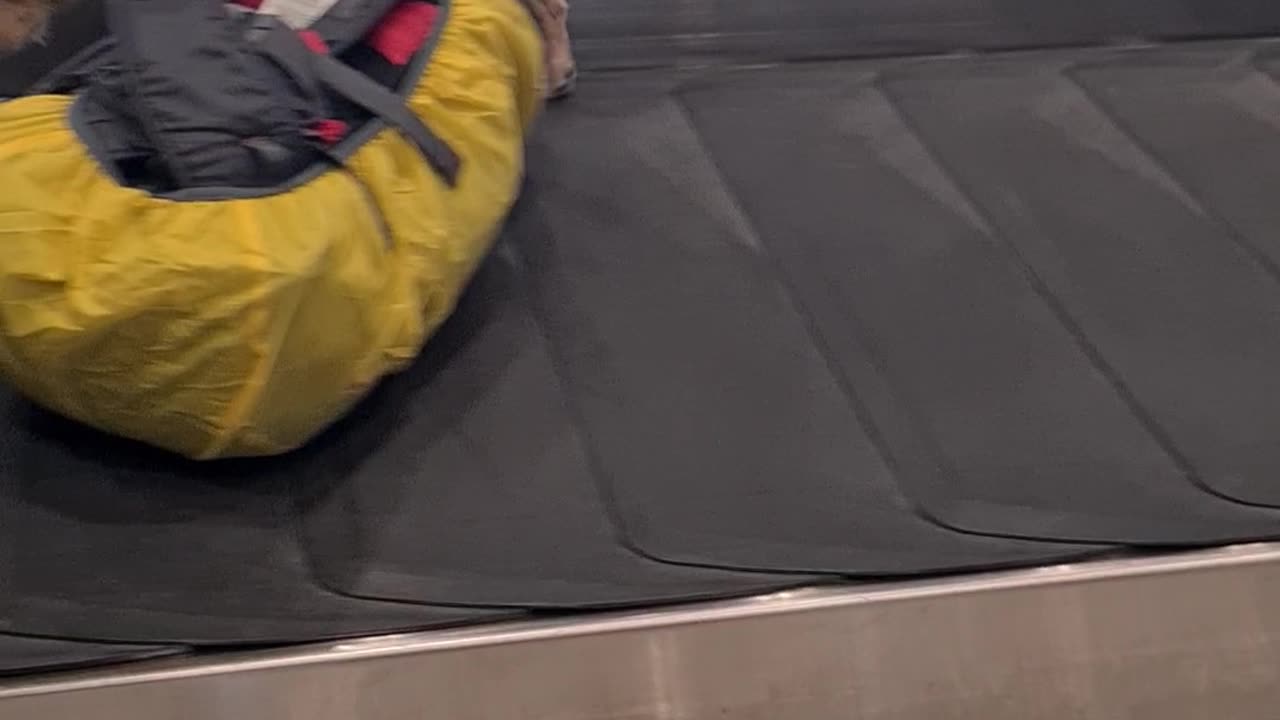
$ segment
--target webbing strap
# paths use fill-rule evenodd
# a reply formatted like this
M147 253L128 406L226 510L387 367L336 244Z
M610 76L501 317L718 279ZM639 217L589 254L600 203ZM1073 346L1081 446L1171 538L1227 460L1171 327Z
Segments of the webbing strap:
M255 17L253 24L254 31L264 36L261 41L262 47L267 48L266 57L279 66L280 70L290 77L310 102L316 105L324 105L323 94L313 65L315 54L304 43L300 42L297 32L285 25L276 17L259 15Z
M321 82L334 92L366 110L394 127L413 143L431 166L451 187L456 185L461 163L457 154L426 125L420 118L409 110L401 97L380 85L358 71L328 56L316 56Z
M451 187L456 185L461 163L457 154L419 118L407 108L402 98L358 71L327 55L308 53L315 78L333 93L358 106L396 129L412 142L431 167ZM261 46L264 53L295 78L304 78L309 75L301 65L304 57L297 53L302 44L294 33L281 27L265 38Z

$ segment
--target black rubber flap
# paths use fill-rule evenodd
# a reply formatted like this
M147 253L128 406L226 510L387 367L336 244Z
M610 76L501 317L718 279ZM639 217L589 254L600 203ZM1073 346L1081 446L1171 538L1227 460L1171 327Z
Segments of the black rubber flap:
M755 233L722 184L682 111L668 96L639 82L618 80L590 85L571 107L550 117L542 153L535 154L537 219L519 240L536 284L537 307L550 335L561 373L629 541L652 555L674 562L728 567L825 571L857 575L897 575L1046 562L1090 549L963 536L937 527L915 516L895 492L890 473L824 358L800 312L768 264ZM762 158L752 146L740 150L772 170L774 181L802 188L811 183L801 165ZM756 107L738 114L739 127L754 127L759 113Z
M1280 33L1280 4L1270 0L1097 0L1075 3L1058 0L794 0L785 4L770 0L574 0L571 22L580 66L586 69L663 66L693 62L767 62L949 52L957 50L1098 44L1120 39L1214 37ZM49 47L37 46L12 58L0 58L0 96L16 94L103 32L102 0L76 0L55 26ZM341 49L366 28L368 19L387 6L387 0L343 0L313 27Z
M796 0L786 3L769 0L575 0L572 20L583 67L632 67L698 62L766 62L931 53L976 49L995 49L1097 44L1134 38L1157 39L1265 34L1280 31L1280 5L1272 0L1093 0L1089 2L1063 2L1059 0Z
M812 577L737 573L664 565L631 552L618 542L599 496L582 438L567 409L547 346L529 309L530 303L509 247L502 247L482 270L451 322L434 338L415 367L387 383L354 424L360 426L369 452L306 526L314 555L328 582L352 594L410 601L560 608L610 607L751 594L812 581Z
M185 649L180 646L154 646L76 642L9 635L0 635L0 677L35 673L81 669L165 657L184 653Z
M888 436L893 445L908 439L902 453L934 452L938 460L919 472L899 474L906 488L932 517L963 529L1021 536L1137 543L1186 543L1268 535L1277 531L1276 517L1229 505L1197 489L1145 428L1056 312L1056 302L998 240L986 219L907 125L892 101L869 83L870 73L851 66L751 73L721 87L700 88L684 94L694 118L780 265L809 306L839 370L856 388L868 385L866 363L850 351L849 336L863 337L894 393L889 402L871 403L874 415L894 425L903 414L913 419L918 438ZM953 108L930 119L946 129L981 111ZM1066 174L1064 183L1096 181L1083 167L1063 164L1047 171ZM785 167L794 168L804 181L784 182ZM972 109L1007 98L972 98ZM987 155L976 152L964 162L984 162ZM981 148L999 156L1009 154L984 143Z
M340 428L307 451L268 463L195 464L99 435L37 410L7 394L0 401L0 620L4 630L75 639L203 644L291 642L447 626L495 617L484 611L407 606L350 599L322 589L312 579L298 536L298 518L325 494L347 464Z
M1276 203L1276 189L1280 187L1280 86L1265 70L1275 62L1256 55L1256 44L1144 52L1078 66L1072 74L1102 107L1156 158L1205 215L1218 219L1224 226L1222 237L1236 244L1273 283L1280 275L1280 203ZM1170 318L1151 329L1165 331L1147 344L1162 343L1173 356L1165 370L1193 378L1175 392L1150 391L1140 397L1208 484L1221 493L1246 502L1280 506L1280 365L1277 314L1280 310L1273 293L1249 291L1260 271L1249 268L1242 288L1222 288L1190 282L1179 291L1189 304L1201 293L1215 298L1204 310L1219 314L1217 332L1187 333ZM1220 264L1203 266L1202 272L1234 287L1230 277ZM1201 362L1218 364L1218 372L1198 372ZM1250 263L1233 256L1232 267L1244 267Z
M1248 396L1274 384L1254 370L1280 360L1280 286L1222 227L1202 214L1175 182L1112 123L1061 70L1059 58L1015 56L1009 59L931 62L889 75L879 93L850 81L787 102L775 94L761 114L797 118L753 133L719 153L744 181L761 218L780 218L771 239L803 229L788 252L799 266L848 268L844 290L826 290L870 333L896 388L947 457L950 473L905 486L933 517L972 531L1023 536L1145 544L1217 542L1274 536L1280 526L1274 513L1234 505L1200 490L1191 480L1216 468L1197 466L1187 433L1172 434L1168 419L1202 410L1202 418L1261 406ZM759 175L759 169L785 155L795 168L809 168L808 194ZM708 136L731 137L733 113L722 113ZM750 148L758 167L734 157ZM880 112L888 125L879 128L867 113ZM1205 439L1215 431L1198 425Z

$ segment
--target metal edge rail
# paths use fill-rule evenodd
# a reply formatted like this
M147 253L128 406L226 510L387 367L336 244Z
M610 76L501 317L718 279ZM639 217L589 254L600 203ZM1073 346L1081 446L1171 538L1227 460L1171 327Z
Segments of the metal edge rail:
M1272 720L1280 709L1280 545L1256 545L1160 557L1132 558L927 581L804 590L751 599L661 610L514 623L464 630L385 637L285 650L154 662L111 670L0 683L0 719L91 717L101 720L306 718L310 720L493 719L616 720L729 718L735 720L944 720L954 718L1062 720L1079 718L1201 720L1207 717Z

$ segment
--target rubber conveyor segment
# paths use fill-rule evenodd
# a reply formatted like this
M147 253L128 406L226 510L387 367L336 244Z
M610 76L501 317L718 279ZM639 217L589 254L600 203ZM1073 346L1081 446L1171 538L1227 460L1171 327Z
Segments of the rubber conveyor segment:
M73 670L145 660L183 654L187 650L180 646L156 646L78 642L8 635L0 635L0 677L32 673Z
M314 561L326 582L350 594L404 601L548 608L600 608L746 595L815 582L811 576L727 572L665 565L640 556L619 544L601 499L581 432L570 414L545 341L534 318L526 285L512 247L504 243L479 273L454 316L411 370L387 382L350 422L345 442L362 458L347 469L344 480L305 521ZM522 209L512 226L523 227Z
M530 222L517 224L517 241L536 290L535 304L548 332L566 385L614 511L630 541L650 555L673 562L738 568L827 571L851 575L901 575L1050 562L1094 549L959 536L917 517L896 492L888 467L857 416L737 204L726 191L687 118L670 96L636 81L592 84L573 104L548 118L545 138L533 154L535 189L528 195Z
M1280 208L1274 193L1280 185L1280 86L1275 79L1275 60L1251 47L1232 45L1172 49L1119 59L1104 59L1074 67L1071 74L1101 106L1170 170L1199 209L1223 223L1225 233L1271 278L1280 276ZM1234 342L1216 337L1201 337L1222 359L1224 371L1208 379L1188 384L1181 392L1191 400L1151 404L1156 417L1216 491L1245 502L1280 506L1280 482L1274 470L1280 465L1280 446L1274 436L1280 424L1280 378L1275 365L1275 323L1262 325L1245 317L1222 316ZM1172 371L1179 372L1176 363L1188 357L1183 351L1174 357ZM1174 338L1175 342L1195 341L1194 335Z
M1071 3L1046 0L799 0L783 5L770 0L577 0L573 4L574 34L580 62L587 69L765 62L938 53L960 50L986 50L1095 44L1132 39L1158 40L1280 33L1280 5L1270 0L1119 0Z
M1185 181L1142 147L1142 135L1125 133L1064 71L1076 59L1050 56L1035 58L1008 58L961 63L931 63L887 77L881 85L969 198L1089 358L1090 365L1109 382L1164 450L1166 465L1154 477L1128 476L1137 484L1171 493L1184 473L1212 487L1243 475L1271 483L1280 455L1259 435L1280 422L1280 383L1274 370L1280 351L1280 281L1217 217L1212 205L1188 195ZM1099 513L1142 512L1147 500L1120 491L1114 479L1125 474L1103 472L1035 488L1039 502L1057 504L1066 496L1092 503ZM1206 498L1194 506L1189 495L1180 501L1228 534L1269 533L1274 516L1236 511ZM985 530L986 519L953 517L957 525ZM1218 137L1224 128L1201 128L1209 136ZM1242 161L1238 172L1251 174L1251 162ZM1159 517L1162 511L1152 506L1147 517ZM1011 481L1025 493L1027 480ZM1062 432L1080 432L1068 424Z
M1129 39L1166 40L1198 37L1259 36L1280 33L1280 4L1269 0L1116 0L1105 2L1072 3L1049 0L796 0L783 6L771 0L576 0L573 5L572 26L579 64L585 70L715 63L722 64L824 59L1093 44ZM18 94L44 73L103 32L102 0L78 0L65 4L50 33L48 43L33 46L12 57L0 57L0 97Z
M504 617L491 611L410 606L351 599L323 589L313 580L299 534L300 519L321 499L349 463L340 428L306 452L266 463L193 464L91 432L31 407L7 393L0 400L0 543L0 628L25 634L98 641L186 643L196 645L256 644L304 641L449 626Z
M894 425L910 417L912 432L886 437L900 458L931 453L931 461L897 475L904 488L930 516L950 526L976 532L1049 539L1156 544L1209 543L1276 535L1278 517L1209 496L1193 483L1109 377L1091 342L1061 314L1059 292L1108 279L1114 306L1130 310L1144 303L1152 312L1112 333L1132 346L1133 372L1148 377L1165 373L1172 383L1152 391L1194 414L1218 411L1207 395L1190 396L1171 380L1180 369L1185 383L1212 383L1233 367L1232 355L1210 356L1194 367L1164 355L1179 350L1152 344L1154 330L1183 306L1140 297L1162 279L1136 280L1137 267L1179 264L1184 252L1169 237L1232 253L1232 243L1161 192L1155 182L1106 162L1122 150L1097 146L1106 124L1045 58L1033 56L991 68L993 60L916 64L878 85L874 68L854 64L749 72L697 84L681 94L719 166L824 339L834 364L856 394L866 394L874 421ZM1224 327L1215 318L1242 316L1268 322L1268 297L1227 309L1215 303L1213 289L1224 277L1202 279L1201 312L1176 328L1183 338ZM1063 211L1037 225L995 226L984 203L994 198L1016 203L1024 215L1040 208ZM1011 166L1021 174L980 186L991 195L974 194L969 176ZM878 381L867 370L873 364L892 389L893 399L861 389ZM1041 265L1075 272L1046 289ZM933 146L940 136L957 155L940 164ZM1027 104L1036 108L1038 125L1017 113ZM1030 260L1020 246L1033 243L1045 255ZM1261 293L1280 289L1260 276ZM1134 247L1128 257L1119 253L1126 238ZM864 341L872 360L853 344Z
M1270 216L1220 183L1209 158L1186 173L1155 131L1144 129L1069 67L1103 58L1106 73L1138 65L1147 54L1052 53L919 64L876 85L872 65L845 63L711 74L676 91L668 74L607 76L549 117L531 163L535 185L508 235L451 322L410 372L396 378L312 448L274 462L191 465L71 426L6 395L0 398L0 629L61 637L206 644L306 640L493 620L510 614L431 603L589 608L757 592L817 578L689 567L902 574L1044 562L1103 549L987 537L992 534L1152 544L1197 544L1277 536L1277 514L1228 503L1195 483L1263 503L1274 458L1240 417L1192 439L1182 428L1216 423L1240 407L1269 423L1271 409L1232 383L1272 393L1259 369L1276 357L1273 282L1262 232ZM666 64L693 56L774 60L851 52L920 51L1274 30L1280 3L1134 0L1088 7L995 0L804 2L779 15L776 4L583 0L575 9L585 66ZM1277 139L1262 123L1235 137L1208 121L1201 131L1249 159L1236 170L1262 186ZM976 533L954 533L915 516L902 490L932 515Z

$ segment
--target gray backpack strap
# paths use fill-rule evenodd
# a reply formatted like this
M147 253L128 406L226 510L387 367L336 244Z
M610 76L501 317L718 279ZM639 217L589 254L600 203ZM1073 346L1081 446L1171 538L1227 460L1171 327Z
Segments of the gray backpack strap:
M261 41L262 51L293 77L309 87L313 77L329 91L359 107L396 129L409 139L436 173L451 186L455 185L460 168L460 159L452 149L406 107L404 99L357 71L328 55L318 54L305 47L293 31L278 23Z
M314 56L321 82L334 93L367 111L397 130L412 142L431 167L451 187L456 185L461 163L457 154L405 105L404 99L359 72L328 56Z

